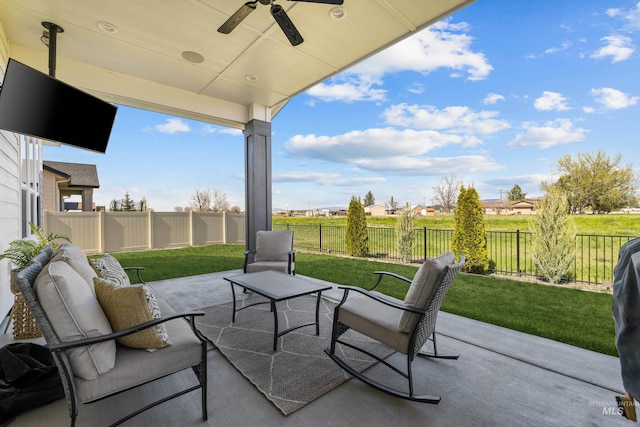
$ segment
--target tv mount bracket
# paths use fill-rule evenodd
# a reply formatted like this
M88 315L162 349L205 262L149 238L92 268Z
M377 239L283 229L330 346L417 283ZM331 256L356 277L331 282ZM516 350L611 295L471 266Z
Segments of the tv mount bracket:
M63 33L64 29L56 24L49 22L45 21L41 23L46 29L41 39L46 46L48 47L49 51L49 75L55 79L56 61L57 37L57 33Z

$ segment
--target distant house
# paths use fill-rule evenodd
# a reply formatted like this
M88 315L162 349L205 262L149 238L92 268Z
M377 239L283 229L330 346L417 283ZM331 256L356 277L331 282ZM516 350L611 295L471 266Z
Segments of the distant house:
M522 214L527 215L533 214L537 201L528 199L525 199L517 201L498 201L482 202L482 208L483 214L490 215L518 215Z
M414 207L412 211L415 216L434 216L435 214L435 210L433 207L429 207L422 205L418 205Z
M365 215L369 216L373 216L380 217L386 216L386 210L384 206L380 205L374 205L370 206L364 207Z
M47 211L61 211L72 210L93 211L93 190L99 187L99 183L96 166L89 164L69 163L53 161L43 161L43 187L42 191L43 199L43 209ZM73 202L65 202L65 198L75 195L81 195L81 203Z
M516 201L512 202L510 207L514 214L524 214L528 215L533 213L535 209L537 202L536 200L522 199L524 200Z

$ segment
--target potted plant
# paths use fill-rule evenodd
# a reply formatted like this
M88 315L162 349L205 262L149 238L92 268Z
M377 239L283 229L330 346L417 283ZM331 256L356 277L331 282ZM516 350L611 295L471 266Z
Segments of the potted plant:
M67 237L51 233L52 234L46 235L41 228L30 222L29 225L32 231L32 235L27 238L11 241L8 248L0 255L0 260L7 258L17 267L11 270L10 285L11 290L14 295L14 305L11 310L11 320L14 322L13 333L15 339L35 338L41 336L41 332L26 303L20 292L16 283L16 276L19 271L29 265L30 260L42 250L45 246L52 245L57 248L55 240L62 239L70 241ZM8 322L5 333L9 325Z
M28 266L31 259L38 254L40 250L49 245L53 245L55 250L57 246L55 241L61 239L71 242L67 237L60 235L51 233L47 236L41 228L30 222L29 225L32 231L32 235L27 238L14 240L9 243L9 247L0 256L0 260L5 258L11 261L16 267L12 272L11 286L13 291L15 287L14 282L14 277L17 272Z

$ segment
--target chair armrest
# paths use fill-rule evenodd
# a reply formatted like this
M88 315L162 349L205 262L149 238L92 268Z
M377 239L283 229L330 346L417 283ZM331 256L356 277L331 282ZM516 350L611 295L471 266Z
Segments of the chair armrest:
M291 250L287 252L288 256L288 273L291 274L295 274L292 270L292 264L295 263L295 255L296 251L295 250Z
M246 273L247 273L247 266L249 262L249 255L257 253L256 252L256 250L245 250L244 255L244 259L243 272Z
M398 274L390 272L382 271L375 271L374 274L378 274L378 278L376 284L369 290L375 290L379 285L382 281L383 277L387 276L398 279L404 281L410 284L412 280Z
M195 316L204 316L204 312L197 311L195 312L173 313L161 317L124 330L105 335L78 340L63 342L56 344L48 344L47 347L51 351L62 351L73 348L95 344L123 337L171 320L179 318L189 318L193 328Z
M135 270L138 279L142 284L146 284L146 282L141 278L140 271L146 269L143 267L123 267L123 270L127 271L128 270Z
M426 310L421 310L405 304L396 302L396 301L385 298L379 294L372 292L368 290L357 287L349 286L339 286L338 289L343 289L345 292L342 300L338 306L340 306L346 301L349 291L353 291L373 299L381 303L394 308L405 311L417 314L424 314Z

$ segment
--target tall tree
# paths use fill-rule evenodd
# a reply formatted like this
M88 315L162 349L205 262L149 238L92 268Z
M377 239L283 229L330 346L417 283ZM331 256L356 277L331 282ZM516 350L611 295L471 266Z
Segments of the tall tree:
M364 198L363 203L364 207L373 206L375 203L375 199L371 191L368 191Z
M219 190L214 188L211 193L211 210L214 212L224 212L229 210L229 204L227 200L227 194Z
M197 189L191 197L191 201L189 205L194 212L207 212L211 210L211 190L207 188L206 190Z
M401 261L405 263L411 262L413 258L413 248L415 235L414 220L414 214L409 204L407 204L402 210L398 218L396 225L396 239L398 254Z
M558 187L566 194L571 212L584 213L588 208L594 213L607 213L633 204L637 187L637 178L631 165L621 166L622 155L618 154L612 159L600 150L594 154L586 153L578 153L574 159L571 155L565 155L557 161L557 165L560 178L553 184L543 183L542 187L546 192L553 186Z
M541 201L533 217L529 221L529 227L532 231L531 254L534 264L542 276L546 278L552 283L559 283L561 279L568 271L575 259L576 249L576 226L569 212L569 205L566 195L558 188L552 188Z
M128 192L126 192L125 195L124 199L122 201L122 210L125 211L135 211L135 203L133 199L130 196Z
M366 257L369 251L368 242L368 233L365 213L364 208L359 198L354 197L351 198L348 210L347 218L345 242L348 255L359 257Z
M459 190L462 185L462 181L451 176L447 177L444 177L440 182L433 186L433 190L435 194L435 203L441 205L445 212L451 212L455 207L456 198Z
M485 273L489 265L488 258L486 232L480 199L476 190L472 187L466 188L461 186L454 215L455 227L452 239L452 250L457 256L464 254L466 258L464 270L468 272L481 274Z
M523 193L521 188L519 185L515 184L512 189L508 192L507 196L509 201L518 201L522 200L526 198L527 193Z
M395 201L393 196L391 196L390 200L387 202L385 204L386 209L392 211L396 211L398 208L398 202Z

